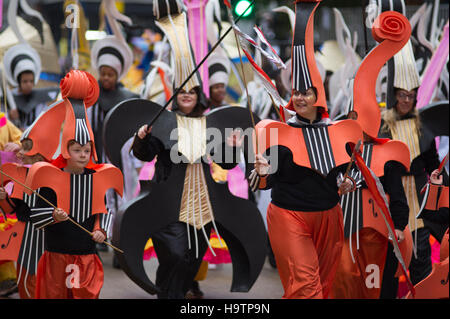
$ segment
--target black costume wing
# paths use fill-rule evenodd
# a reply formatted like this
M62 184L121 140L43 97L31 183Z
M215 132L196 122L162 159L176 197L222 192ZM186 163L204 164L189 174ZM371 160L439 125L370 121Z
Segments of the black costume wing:
M225 106L214 109L206 115L207 119L207 128L217 128L220 132L222 137L226 138L232 129L243 129L245 136L242 150L244 154L246 163L246 177L250 176L250 172L253 168L253 164L250 164L255 162L255 158L252 135L253 133L252 119L250 113L247 108L236 106ZM253 120L255 125L260 121L259 117L253 113Z
M432 132L434 136L449 136L449 119L448 121L449 113L449 101L441 101L434 103L430 104L420 109L419 111L421 123L425 126Z
M103 143L105 150L107 156L113 165L122 168L121 154L121 150L125 142L135 135L141 126L150 122L157 113L161 111L162 106L149 100L141 99L130 99L116 105L107 115L104 122L103 133ZM154 134L161 134L161 139L165 139L165 134L170 137L170 132L172 125L165 124L176 122L176 117L170 112L164 110L157 122L156 120L154 127L160 128Z

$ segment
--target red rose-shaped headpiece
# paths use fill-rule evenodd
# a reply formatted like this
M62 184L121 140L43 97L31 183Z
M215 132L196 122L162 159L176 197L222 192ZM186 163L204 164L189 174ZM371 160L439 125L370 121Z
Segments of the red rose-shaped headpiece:
M409 38L411 31L411 26L407 18L400 13L393 11L389 11L387 12L383 12L375 21L372 28L372 33L375 40L380 43L384 40L389 40L399 42L403 41L406 37Z
M60 85L61 93L63 98L72 98L84 100L86 107L89 107L95 104L99 96L99 87L97 82L93 76L89 73L84 71L76 70L72 70L61 80Z

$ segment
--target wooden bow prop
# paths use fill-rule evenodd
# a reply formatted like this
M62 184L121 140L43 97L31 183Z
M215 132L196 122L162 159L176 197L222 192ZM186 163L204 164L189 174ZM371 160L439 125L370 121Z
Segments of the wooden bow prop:
M351 157L350 161L348 164L345 172L342 178L342 183L347 179L350 173L351 168L355 160L355 151L353 151ZM354 149L359 151L361 147L362 143L362 142L361 138L357 143ZM339 195L342 195L340 188L339 190ZM356 187L356 183L354 186Z
M351 167L355 160L355 151L352 153L351 159L346 169L343 179L344 181L347 178L350 172ZM359 151L361 147L362 143L362 140L358 140L357 145L356 143L355 150L356 150Z
M234 27L232 25L221 37L215 45L211 49L208 53L203 59L195 68L191 73L184 81L175 91L171 97L166 103L154 117L148 125L148 127L151 127L161 115L164 111L171 103L175 97L184 87L196 73L200 68L207 60L214 51L231 31ZM245 11L236 19L235 23L239 21L246 13L255 3L255 0L252 1Z
M439 171L438 175L440 175L444 169L447 162L448 162L449 158L449 152L447 152L447 154L440 164L438 170Z
M1 176L5 176L9 178L16 183L20 184L20 185L29 190L35 194L49 205L55 209L59 208L57 207L52 203L36 191L32 189L23 183L14 178L0 169L0 172ZM68 220L91 236L94 234L79 224L69 216ZM109 246L113 249L121 253L123 253L123 251L106 241L104 241L105 244Z

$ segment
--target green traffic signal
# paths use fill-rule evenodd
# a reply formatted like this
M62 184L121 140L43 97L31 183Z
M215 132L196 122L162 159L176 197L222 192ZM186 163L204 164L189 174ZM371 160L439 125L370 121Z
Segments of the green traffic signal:
M237 16L247 17L252 14L253 10L253 6L252 5L249 9L248 7L251 5L251 2L247 0L241 0L237 2L234 8L234 11Z

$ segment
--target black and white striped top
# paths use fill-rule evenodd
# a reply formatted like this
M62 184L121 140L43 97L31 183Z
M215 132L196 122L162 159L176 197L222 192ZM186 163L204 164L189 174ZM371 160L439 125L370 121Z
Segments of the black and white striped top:
M307 126L302 128L302 130L311 166L311 168L318 171L325 176L335 167L335 162L331 145L328 130L328 126Z
M363 213L362 190L361 188L363 180L361 173L358 169L352 169L348 175L355 180L356 184L356 190L347 194L343 195L340 202L342 209L344 217L343 216L344 226L344 234L347 239L349 236L357 231L362 228L363 224ZM362 157L367 166L370 167L372 159L373 144L364 144L363 148Z
M30 298L34 297L28 289L29 277L36 274L38 262L44 251L45 242L44 231L36 229L32 222L29 220L25 222L25 227L19 254L17 259L18 281L22 281L26 284L24 286L25 292ZM24 193L22 205L26 205L28 208L32 209L37 202L37 195L35 194L29 195ZM41 215L37 215L42 217L37 219L38 221L42 220L44 224L46 218Z
M71 174L71 197L70 214L73 219L78 223L82 223L91 216L92 206L92 186L93 174L81 174L79 175Z
M93 174L71 174L70 179L71 186L70 189L70 217L78 223L81 224L83 223L92 216L93 184ZM47 205L44 205L47 207L35 207L36 203L36 198L34 194L33 196L27 200L30 202L31 212L31 219L35 227L38 229L44 228L54 222L54 220L52 216L54 208ZM111 225L111 217L108 210L108 214L99 214L101 228L106 231Z
M54 222L53 215L53 207L36 207L37 200L37 196L34 194L30 195L24 194L24 201L30 208L31 213L30 216L31 221L34 227L39 230L53 223ZM37 193L40 193L41 189L37 189Z
M113 216L112 212L108 207L107 209L107 214L102 214L104 213L99 214L99 221L100 227L104 232L105 230L105 234L109 234L110 233L110 229L112 225L112 216Z

